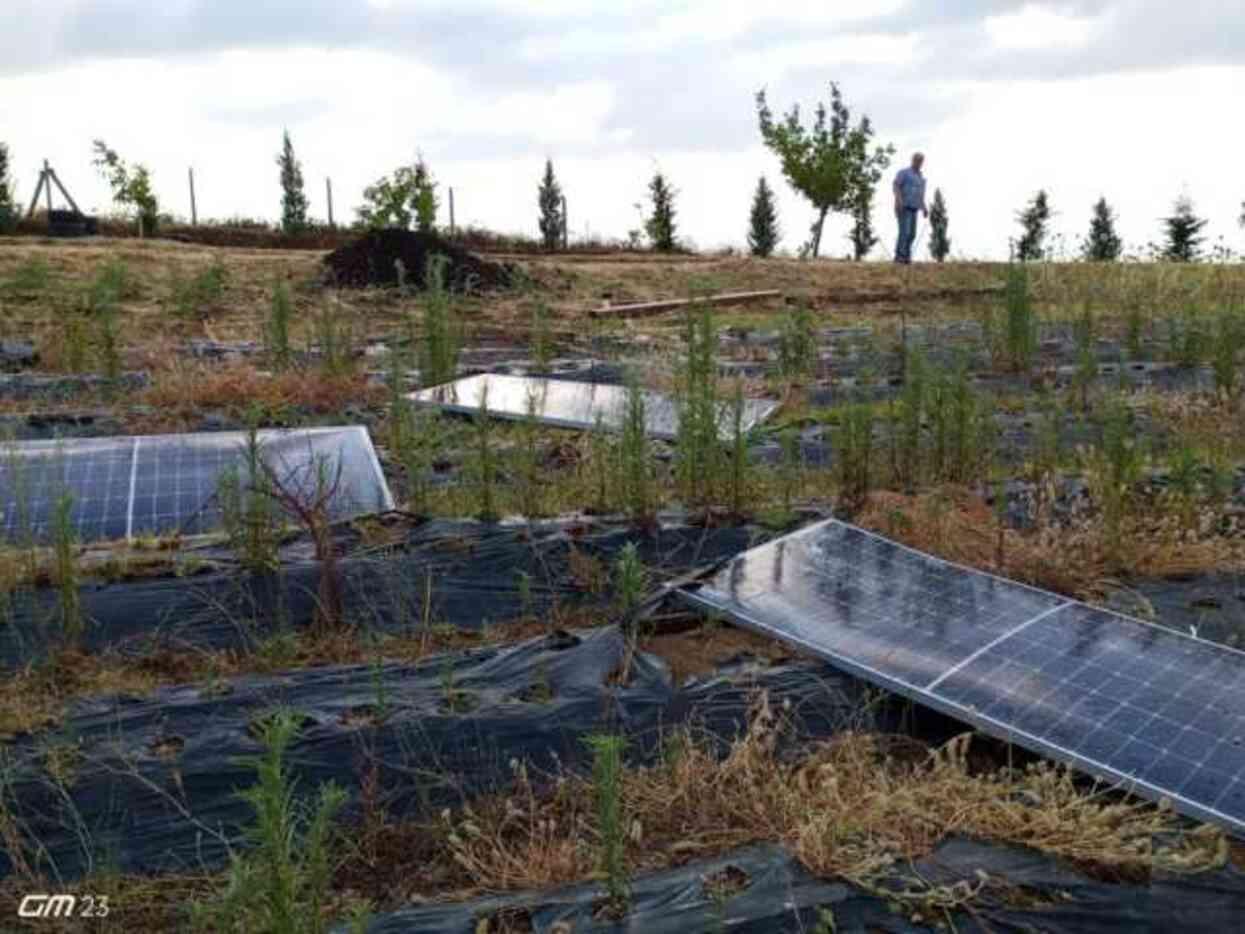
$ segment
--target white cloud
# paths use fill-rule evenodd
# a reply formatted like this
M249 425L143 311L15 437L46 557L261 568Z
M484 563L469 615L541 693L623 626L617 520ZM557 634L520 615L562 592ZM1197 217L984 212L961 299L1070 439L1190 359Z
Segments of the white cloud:
M1095 22L1092 18L1076 16L1059 12L1046 6L1027 4L1019 12L989 17L984 20L984 30L996 48L1006 50L1031 50L1055 47L1082 46L1088 43L1095 30Z
M187 214L186 167L195 166L201 215L274 217L279 213L275 153L287 124L304 165L314 213L323 217L324 176L333 177L337 218L349 219L365 185L423 149L441 183L455 186L459 222L534 232L534 190L546 155L552 156L569 198L573 230L624 237L655 164L667 171L679 192L679 222L684 233L703 247L743 243L748 204L757 175L766 172L778 193L788 249L805 238L812 211L781 179L775 159L758 144L751 93L767 84L775 110L825 97L827 81L839 78L852 113L872 116L881 142L927 151L929 180L947 193L957 254L1004 257L1015 210L1039 186L1048 187L1059 215L1054 226L1074 238L1084 230L1091 202L1103 193L1117 206L1125 239L1136 244L1157 236L1158 221L1184 186L1210 221L1210 234L1242 240L1234 219L1245 189L1223 161L1239 148L1236 90L1245 85L1245 66L1185 67L1079 77L1016 80L1034 73L1012 64L1046 52L987 48L976 63L980 80L955 80L955 57L981 52L983 31L991 29L1000 43L1099 43L1103 28L1142 0L1118 0L1096 21L1069 15L1067 6L1027 6L999 19L975 18L964 31L880 32L876 23L852 22L825 3L785 5L772 11L752 3L668 5L649 1L630 26L581 18L561 35L548 30L547 4L524 5L521 20L482 37L449 37L474 49L471 62L448 54L323 43L206 52L189 49L134 58L94 59L54 70L0 75L0 133L12 147L18 183L29 198L40 159L49 157L85 209L109 210L109 194L90 164L90 141L101 136L129 159L149 164L167 209ZM417 8L418 21L459 7L389 0L394 17ZM876 225L885 242L895 234L884 192L878 197ZM846 224L836 219L825 238L832 255L846 252ZM470 11L486 29L493 14L478 2ZM0 55L11 50L2 30L6 14L0 11ZM1052 74L1084 75L1072 66Z

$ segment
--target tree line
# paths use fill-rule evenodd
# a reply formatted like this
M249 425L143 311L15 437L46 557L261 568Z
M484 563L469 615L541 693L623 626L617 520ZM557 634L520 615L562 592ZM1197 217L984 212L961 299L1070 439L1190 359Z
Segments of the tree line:
M763 88L754 98L761 141L778 159L783 178L812 205L814 218L798 251L803 258L820 256L827 217L840 213L852 221L848 236L854 260L863 259L878 242L871 213L877 186L890 164L896 148L875 143L875 130L867 114L854 120L837 84L831 82L828 105L819 101L809 123L803 122L798 104L776 119ZM435 230L439 206L438 185L423 155L417 153L415 161L379 178L363 190L363 203L355 209L356 225L365 228L397 227L427 232ZM161 218L149 168L127 162L100 139L93 141L93 164L108 183L115 203L133 213L143 234L155 234ZM656 252L672 252L683 248L678 237L676 202L678 191L660 168L649 180L641 227L631 233L631 242L638 246L643 236ZM1193 262L1202 258L1206 219L1197 215L1191 198L1180 196L1163 222L1163 242L1150 244L1150 253L1168 261ZM287 129L276 157L281 195L280 227L286 234L298 234L312 227L302 167ZM1049 225L1054 214L1047 191L1041 188L1016 215L1020 230L1009 242L1010 258L1021 261L1049 258ZM756 183L749 211L746 238L750 254L760 257L772 256L783 237L774 192L764 175ZM551 160L547 159L535 196L541 244L552 252L567 243L565 200ZM1121 257L1124 245L1116 230L1117 216L1103 196L1092 207L1088 231L1077 251L1087 261L1114 261ZM949 212L942 190L935 188L930 205L930 256L940 263L950 255ZM0 231L12 231L21 215L15 199L8 147L0 141ZM1245 205L1242 201L1239 223L1245 228Z

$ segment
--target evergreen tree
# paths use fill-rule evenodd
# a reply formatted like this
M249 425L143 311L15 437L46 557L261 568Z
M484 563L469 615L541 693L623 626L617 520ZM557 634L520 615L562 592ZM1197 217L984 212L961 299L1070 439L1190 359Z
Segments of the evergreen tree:
M875 131L865 116L855 126L851 126L851 115L836 84L831 82L830 108L818 103L810 128L801 124L798 104L792 107L780 122L775 122L763 89L756 96L759 125L764 144L780 158L783 172L789 183L812 203L817 213L811 228L808 250L814 258L818 255L825 218L831 211L851 213L859 225L861 217L867 217L872 192L866 197L860 188L866 178L880 178L895 150L891 146L869 149ZM860 227L861 242L872 233Z
M1016 259L1020 261L1039 260L1045 255L1044 242L1048 232L1047 225L1052 214L1045 189L1040 189L1024 210L1018 213L1017 217L1023 232L1016 246Z
M0 233L10 232L15 226L18 219L18 213L14 198L13 183L11 176L9 150L7 144L0 142Z
M772 254L780 238L776 207L772 191L765 177L761 176L758 181L754 195L750 215L750 224L747 240L751 254L760 257L767 257Z
M1084 248L1085 260L1102 262L1117 261L1122 251L1122 242L1115 229L1115 215L1103 196L1094 204L1089 235Z
M295 234L305 229L307 225L308 200L305 193L304 180L301 165L296 157L289 132L284 130L282 150L275 159L280 170L280 181L282 192L282 231L287 234Z
M675 237L676 226L674 201L676 193L660 170L655 173L648 186L652 208L651 213L645 221L645 229L654 249L659 252L673 252L677 245Z
M1174 202L1172 215L1163 219L1166 230L1166 242L1162 255L1165 260L1173 262L1194 262L1200 258L1202 237L1201 232L1207 223L1207 219L1196 217L1192 200L1186 196L1181 196Z
M547 158L544 174L538 190L538 204L540 212L539 227L543 244L546 250L555 251L558 247L562 237L564 222L562 207L562 191L555 176L551 160Z
M934 192L930 209L929 221L931 230L929 246L931 256L938 262L943 262L950 253L951 241L948 233L949 221L946 204L940 189L936 188Z

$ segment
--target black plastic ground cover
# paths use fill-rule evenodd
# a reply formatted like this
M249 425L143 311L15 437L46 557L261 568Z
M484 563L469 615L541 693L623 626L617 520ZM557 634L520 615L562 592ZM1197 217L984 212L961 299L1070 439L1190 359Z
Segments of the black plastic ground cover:
M655 656L635 653L626 685L612 683L627 654L626 638L617 627L551 633L525 642L433 657L413 665L386 663L328 667L161 689L146 698L112 696L81 702L59 729L19 738L5 747L5 805L31 847L29 856L54 878L71 879L105 867L144 873L219 866L254 815L236 793L256 780L252 759L262 752L258 728L276 709L294 710L304 726L286 758L301 795L310 796L324 782L335 782L350 794L345 819L357 816L363 777L374 776L375 799L393 817L430 817L482 794L508 788L521 761L538 781L587 762L586 736L600 732L623 733L632 762L654 761L671 729L684 724L724 744L744 730L760 691L792 721L787 740L794 745L829 736L846 727L887 727L887 713L873 714L860 685L816 661L773 665L740 658L712 676L675 684L665 663ZM0 878L13 868L8 850L0 850Z
M458 520L431 520L413 530L402 547L339 562L346 624L389 632L415 631L426 625L449 625L470 631L531 615L546 616L556 608L608 604L613 598L609 576L620 551L629 543L635 544L641 560L651 568L675 575L737 555L760 540L761 531L743 526L712 528L672 525L649 530L560 521L508 525ZM80 591L85 626L81 647L96 653L114 650L136 655L162 648L249 648L281 628L303 628L315 620L321 571L319 564L305 561L287 564L278 575L256 575L234 571L143 581L88 585ZM53 590L15 594L10 622L0 627L0 665L12 667L38 660L62 640L56 621L60 597ZM596 571L597 581L584 581L585 568Z
M867 931L900 934L953 930L965 934L1044 932L1059 934L1120 934L1124 932L1227 932L1239 930L1245 906L1245 875L1233 867L1191 876L1157 875L1147 884L1118 884L1096 881L1034 850L953 838L885 884L892 890L917 891L958 882L981 888L970 910L926 911L846 883L814 877L783 849L772 845L753 846L633 880L628 914L618 920L601 916L602 887L592 883L539 892L409 908L375 916L367 934L472 934L480 931L593 934L676 934L727 931L749 934L823 934ZM741 887L724 897L713 886L722 879Z

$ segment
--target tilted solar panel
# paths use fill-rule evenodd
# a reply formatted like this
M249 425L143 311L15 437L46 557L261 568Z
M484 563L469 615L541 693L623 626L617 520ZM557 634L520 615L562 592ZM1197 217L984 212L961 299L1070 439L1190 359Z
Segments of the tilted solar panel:
M623 386L554 379L492 374L480 374L415 392L408 397L417 404L462 414L476 415L485 401L490 416L509 419L525 419L530 411L535 421L557 427L592 429L599 417L604 428L615 430L622 424L628 390ZM678 431L678 410L672 399L659 393L644 391L646 432L650 437L674 439ZM747 431L767 418L779 406L775 400L745 399L742 430ZM733 424L729 405L719 408L719 432L724 439L729 438Z
M1152 798L1168 798L1177 810L1245 834L1245 653L937 559L836 520L826 520L744 553L707 580L679 591L684 600L812 652L859 676L963 720L992 735L1073 764Z
M4 539L13 542L46 542L52 538L52 524L58 500L67 492L72 498L71 522L81 541L119 540L144 534L201 533L220 527L222 516L217 496L222 474L232 467L244 474L247 438L246 432L214 432L210 433L14 442L0 448L0 495ZM261 456L279 479L291 489L314 494L315 485L322 482L337 487L327 509L334 520L393 508L393 502L366 429L360 426L258 431Z

